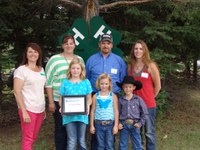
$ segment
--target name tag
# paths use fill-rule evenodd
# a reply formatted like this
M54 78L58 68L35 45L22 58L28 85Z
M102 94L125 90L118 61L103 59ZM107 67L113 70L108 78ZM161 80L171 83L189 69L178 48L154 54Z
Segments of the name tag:
M148 78L148 73L146 73L142 72L141 77Z
M111 73L113 74L117 74L117 69L111 68Z
M45 73L40 73L41 76L45 76Z

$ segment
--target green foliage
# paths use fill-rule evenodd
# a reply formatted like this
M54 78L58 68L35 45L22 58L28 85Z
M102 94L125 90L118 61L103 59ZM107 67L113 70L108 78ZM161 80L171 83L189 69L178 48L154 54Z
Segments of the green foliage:
M58 37L63 33L73 20L71 22L68 15L70 9L65 7L61 7L60 2L56 0L38 0L40 1L33 0L29 1L17 0L10 0L9 2L5 2L0 5L1 12L0 21L0 32L2 36L0 38L1 41L10 46L13 46L12 54L17 54L16 60L20 63L22 54L25 47L28 42L36 42L42 47L44 56L52 55L49 52L56 50L58 45ZM48 54L47 52L48 49Z
M14 58L16 57L16 55L12 55L12 49L8 50L5 50L4 48L0 54L0 63L2 67L2 71L7 72L8 70L6 69L10 69L16 66L13 65L16 63L16 62Z
M167 100L168 96L168 92L164 91L166 90L161 90L157 97L156 96L157 110L157 115L158 117L162 116L165 111L168 107L169 103Z
M180 56L181 60L186 64L188 62L193 60L193 58L198 58L200 57L200 53L199 49L200 45L199 43L200 35L200 28L199 30L200 23L200 19L199 15L200 11L199 5L200 7L200 3L185 3L187 4L179 5L173 5L176 7L168 17L168 21L173 23L173 27L170 33L169 31L169 35L173 36L174 42L171 44L173 45L175 54ZM179 37L181 38L176 38Z
M48 146L46 140L43 140L41 144L37 144L34 149L37 150L48 150Z
M151 52L151 57L157 64L158 65L161 77L161 78L165 78L168 74L171 74L177 71L177 70L181 70L180 65L176 63L175 64L173 60L177 57L175 55L167 53L168 52L164 52L164 50L156 49L155 50Z

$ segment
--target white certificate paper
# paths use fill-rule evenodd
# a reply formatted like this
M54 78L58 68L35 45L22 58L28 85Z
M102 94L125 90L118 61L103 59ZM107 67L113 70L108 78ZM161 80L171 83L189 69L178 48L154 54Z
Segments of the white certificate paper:
M84 103L84 99L81 97L78 97L74 98L65 98L64 101L65 106L64 109L65 107L65 112L75 112L73 111L80 112L84 112L84 107L85 109Z
M71 96L65 95L67 96L62 96L62 104L61 111L62 115L76 115L81 114L85 115L87 112L87 102L86 95L69 95Z

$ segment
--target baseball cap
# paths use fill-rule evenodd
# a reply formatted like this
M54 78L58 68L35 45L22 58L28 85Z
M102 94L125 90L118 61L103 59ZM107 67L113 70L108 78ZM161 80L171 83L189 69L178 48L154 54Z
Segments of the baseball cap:
M109 41L109 42L113 43L113 39L111 35L109 34L102 34L100 37L99 42L105 41Z

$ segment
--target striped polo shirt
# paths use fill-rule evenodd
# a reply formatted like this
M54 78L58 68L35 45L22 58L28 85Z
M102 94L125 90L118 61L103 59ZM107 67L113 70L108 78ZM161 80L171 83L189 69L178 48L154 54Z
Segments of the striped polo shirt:
M59 54L52 56L49 60L46 66L45 71L47 79L46 86L44 87L48 88L52 88L53 89L53 93L54 101L59 101L59 97L60 97L59 91L62 81L67 78L66 74L66 70L67 70L71 61L66 59ZM79 56L77 56L78 58L82 60L83 64L84 63L83 59Z

